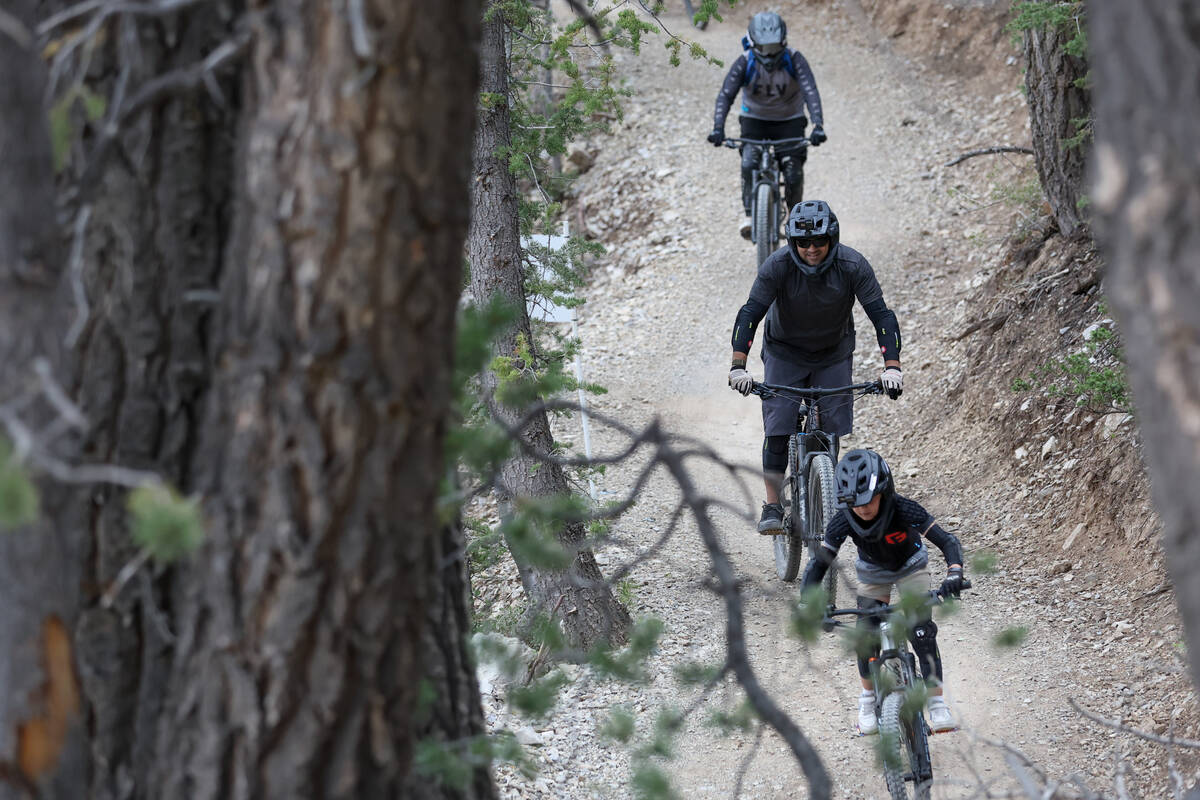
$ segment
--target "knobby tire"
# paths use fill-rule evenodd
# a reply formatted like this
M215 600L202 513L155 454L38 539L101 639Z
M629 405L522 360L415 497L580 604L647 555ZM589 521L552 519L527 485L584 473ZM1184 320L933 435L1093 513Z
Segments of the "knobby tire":
M807 512L808 532L805 538L811 551L810 557L815 557L818 552L816 548L821 547L826 526L836 512L836 493L833 462L829 454L818 453L813 456L809 467L807 489ZM827 603L836 605L838 582L837 562L833 561L827 570L823 583L827 598Z
M917 712L911 720L905 721L901 713L905 695L901 690L890 693L883 701L879 719L879 746L881 750L885 780L892 800L929 800L931 793L931 781L905 781L905 774L915 774L919 761L916 749L928 747L923 716Z
M777 212L775 207L776 199L768 183L760 183L757 188L753 222L753 239L756 244L756 250L757 264L761 265L776 248L778 231L777 224Z
M785 511L785 533L772 536L776 570L778 577L785 582L792 582L796 579L803 556L802 527L804 517L802 505L803 495L800 484L801 476L799 472L797 436L791 435L788 442L788 471L783 490L788 496L783 498Z

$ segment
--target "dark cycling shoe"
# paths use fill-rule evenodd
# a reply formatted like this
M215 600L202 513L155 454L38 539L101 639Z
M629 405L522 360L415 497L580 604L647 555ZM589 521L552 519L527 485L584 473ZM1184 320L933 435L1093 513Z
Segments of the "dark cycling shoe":
M762 508L762 512L757 529L760 534L775 535L784 533L783 522L783 509L781 504L775 503L765 503Z
M748 241L751 239L751 218L747 215L743 220L739 229L739 233L742 238Z

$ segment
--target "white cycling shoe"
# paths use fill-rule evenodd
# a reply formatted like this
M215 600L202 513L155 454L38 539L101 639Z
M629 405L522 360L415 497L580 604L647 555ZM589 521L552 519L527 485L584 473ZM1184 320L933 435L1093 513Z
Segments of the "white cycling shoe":
M933 696L928 699L928 720L931 730L936 733L957 730L958 725L950 708L941 696Z
M742 238L749 241L751 237L751 219L749 215L746 215L743 220L739 229L739 233Z
M859 734L864 736L878 733L878 722L875 710L875 696L872 692L861 694L858 703L858 721L857 725Z

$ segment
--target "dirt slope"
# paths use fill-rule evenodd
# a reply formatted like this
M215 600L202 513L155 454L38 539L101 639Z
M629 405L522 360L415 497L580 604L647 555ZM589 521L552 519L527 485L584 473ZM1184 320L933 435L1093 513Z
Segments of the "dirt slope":
M826 199L841 218L844 240L871 260L903 332L906 391L901 401L860 400L853 444L877 448L892 460L901 490L922 502L973 551L992 548L999 556L998 574L980 577L959 614L940 623L949 697L965 724L960 733L935 737L936 798L976 797L984 783L997 795L1016 786L1001 751L984 740L1005 740L1054 775L1081 775L1095 787L1110 786L1115 735L1080 719L1067 700L1146 729L1164 730L1177 718L1176 734L1194 737L1194 694L1173 687L1182 674L1172 652L1178 639L1161 594L1129 604L1161 578L1150 558L1130 585L1113 585L1104 560L1081 553L1088 531L1064 552L1063 514L1054 515L1065 455L1030 438L1028 462L1012 457L1018 442L995 434L988 417L1013 404L1002 356L972 337L949 340L978 319L989 292L1003 290L1004 236L1017 225L1032 224L1037 210L997 198L1031 177L1028 157L980 159L949 169L940 165L966 150L996 144L1024 144L1019 70L993 41L977 55L985 73L940 73L907 58L894 37L876 32L859 3L774 3L790 19L789 37L813 65L825 105L829 143L812 153L806 173L806 197ZM580 315L586 377L609 388L594 408L637 428L657 419L676 434L704 443L729 462L757 469L762 430L757 399L744 399L726 388L731 323L753 280L753 249L738 238L737 155L703 143L723 69L692 63L673 70L650 44L641 58L621 58L636 92L624 121L602 142L595 167L580 180L574 221L608 246ZM532 781L503 768L499 775L507 797L627 797L630 760L626 749L606 743L596 732L613 706L632 709L645 736L659 707L694 707L667 767L682 797L729 797L780 798L806 797L799 769L774 733L721 735L704 723L716 709L732 711L741 696L725 684L705 699L674 681L671 668L682 661L720 663L724 649L723 609L704 586L710 568L693 525L685 521L664 549L652 553L630 578L634 614L661 617L668 627L646 684L617 688L581 673L554 716L532 725L511 718L489 694L491 724L520 727L543 773ZM716 512L724 541L745 584L748 636L754 667L763 684L817 745L842 798L886 797L869 740L854 735L857 672L833 636L808 648L785 633L794 588L774 578L769 539L755 535L749 521L761 501L759 480L739 484L720 464L693 458L694 479L704 493L737 508ZM599 554L610 565L649 550L667 528L679 499L676 486L659 473L614 530L622 545ZM694 38L727 63L736 55L745 18L763 5L753 3L703 33L687 30L679 15L663 17L669 27ZM1163 786L1163 757L1134 746L1132 777L1153 798ZM636 458L599 479L602 499L619 498L631 488L644 461ZM860 309L856 377L874 377L879 355ZM997 649L994 636L1015 624L1030 630L1020 648ZM596 451L614 453L624 444L620 435L601 429L592 431ZM563 420L559 441L583 446L576 421ZM1094 313L1094 298L1084 293L1071 321ZM1020 275L1034 281L1052 267L1036 261ZM762 376L756 347L751 371Z

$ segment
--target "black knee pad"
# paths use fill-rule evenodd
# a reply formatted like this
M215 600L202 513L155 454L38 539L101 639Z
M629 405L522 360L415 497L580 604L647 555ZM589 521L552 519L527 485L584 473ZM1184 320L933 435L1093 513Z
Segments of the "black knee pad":
M915 652L922 676L927 683L937 682L941 683L943 676L940 654L936 641L937 627L936 623L931 619L920 622L911 629L909 639Z
M797 154L788 154L780 158L780 167L785 183L802 183L803 179L803 169L806 159L806 155L803 151Z
M786 471L787 465L788 443L789 435L777 435L764 437L763 454L763 472L777 473L781 475Z
M881 620L879 616L859 616L856 621L857 643L857 658L858 670L861 678L866 679L870 678L869 660L877 655L879 651L878 636L874 633L878 630ZM884 601L859 595L856 597L857 608L867 610L887 605Z
M742 159L741 164L744 175L757 168L762 154L762 147L758 145L744 145L741 150Z

